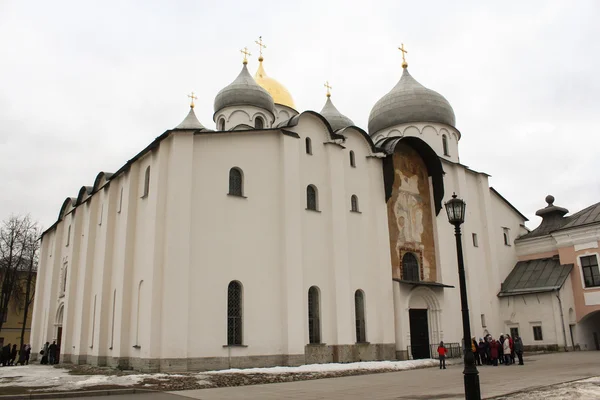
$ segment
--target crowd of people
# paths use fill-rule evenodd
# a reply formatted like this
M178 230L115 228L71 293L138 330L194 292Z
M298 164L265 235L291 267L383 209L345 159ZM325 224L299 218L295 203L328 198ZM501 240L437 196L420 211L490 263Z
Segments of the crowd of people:
M483 338L479 338L478 342L474 336L471 340L470 350L474 354L476 365L486 365L497 366L500 364L507 366L515 364L515 357L518 357L518 365L524 365L523 358L523 343L521 338L517 335L513 338L508 334L500 334L498 341L489 334ZM440 369L446 369L445 359L448 352L442 341L437 349L440 363Z
M60 349L54 340L51 345L48 341L45 343L43 348L40 352L41 358L41 364L48 364L53 365L58 363L59 353Z
M11 345L10 343L5 346L1 348L0 355L0 365L4 367L6 366L21 365L28 365L30 357L31 351L31 346L28 344L24 344L21 348L21 350L17 350L17 344Z

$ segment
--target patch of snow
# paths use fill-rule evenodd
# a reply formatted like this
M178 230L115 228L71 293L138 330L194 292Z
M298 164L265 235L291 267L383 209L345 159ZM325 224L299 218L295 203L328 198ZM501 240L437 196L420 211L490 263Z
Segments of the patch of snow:
M498 400L596 400L600 398L600 376L568 383L562 384L514 395L498 398Z

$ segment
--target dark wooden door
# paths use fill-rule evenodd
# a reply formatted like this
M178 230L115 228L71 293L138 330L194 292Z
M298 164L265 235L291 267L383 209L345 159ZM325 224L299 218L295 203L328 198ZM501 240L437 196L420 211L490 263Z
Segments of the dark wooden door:
M429 336L428 319L427 309L409 309L410 330L411 340L411 351L414 359L425 359L431 357L430 350Z
M57 347L56 356L55 354L56 363L59 363L60 361L61 346L62 338L62 326L59 326L57 329L57 342L56 340Z

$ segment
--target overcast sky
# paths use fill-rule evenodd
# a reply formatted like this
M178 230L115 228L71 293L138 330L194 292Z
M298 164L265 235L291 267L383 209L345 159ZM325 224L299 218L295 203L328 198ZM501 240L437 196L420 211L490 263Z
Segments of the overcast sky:
M545 205L544 196L552 193L557 204L574 212L600 200L599 158L600 132L600 1L530 1L474 2L332 1L87 1L42 1L0 0L0 172L2 179L0 219L15 213L29 213L47 229L55 221L64 198L77 195L80 186L91 185L99 171L113 172L163 132L177 125L188 112L187 94L193 90L198 96L196 112L203 125L212 128L213 100L218 91L236 77L241 67L240 47L248 46L253 54L248 65L252 74L256 70L258 50L254 42L261 34L268 47L264 52L266 73L283 83L291 92L299 110L320 110L325 102L323 83L328 79L333 87L333 100L338 109L366 131L370 108L395 85L401 74L400 42L408 48L409 71L420 83L443 94L453 106L461 135L460 162L491 175L490 184L530 219L529 228L540 223L534 212Z

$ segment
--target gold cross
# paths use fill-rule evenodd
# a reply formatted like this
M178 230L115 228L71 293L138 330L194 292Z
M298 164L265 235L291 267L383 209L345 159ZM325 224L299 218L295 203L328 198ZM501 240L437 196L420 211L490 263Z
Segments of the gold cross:
M192 93L186 96L191 99L191 102L190 107L193 108L194 108L195 104L194 106L194 100L197 100L198 99L197 96L194 95L194 92L190 92Z
M405 54L408 53L407 50L404 49L404 45L402 42L401 47L397 48L402 52L402 61L403 59L402 66L404 68L406 68L408 65L405 59Z
M247 56L249 56L252 54L248 51L247 47L243 47L245 48L239 51L243 54L244 54L243 64L247 64L248 63Z
M327 83L323 84L325 85L323 86L327 88L327 91L326 96L328 97L332 96L331 95L330 89L332 89L332 86L330 86L328 81L325 82Z
M262 56L262 52L263 48L266 48L267 46L263 44L262 37L263 36L259 36L259 40L255 41L255 42L259 47L259 61L262 61L263 57Z

